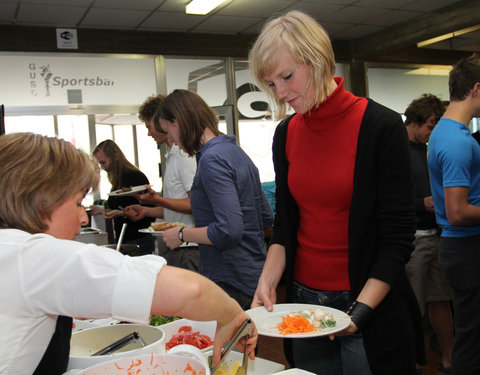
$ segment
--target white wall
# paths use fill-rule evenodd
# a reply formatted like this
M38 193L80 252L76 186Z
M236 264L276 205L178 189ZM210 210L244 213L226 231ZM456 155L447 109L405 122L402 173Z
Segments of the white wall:
M449 100L448 85L448 68L443 69L443 75L411 74L415 69L381 68L368 68L367 72L368 78L368 96L378 102L402 114L413 99L420 97L422 94L427 93L438 96L442 100Z

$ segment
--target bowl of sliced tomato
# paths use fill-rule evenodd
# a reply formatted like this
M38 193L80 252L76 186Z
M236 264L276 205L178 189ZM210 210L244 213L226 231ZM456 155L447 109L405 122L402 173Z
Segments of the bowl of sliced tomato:
M216 322L214 321L199 322L186 319L181 319L162 325L161 327L165 334L165 350L167 351L178 345L185 344L192 345L204 352L212 349L213 345L213 340L216 328Z

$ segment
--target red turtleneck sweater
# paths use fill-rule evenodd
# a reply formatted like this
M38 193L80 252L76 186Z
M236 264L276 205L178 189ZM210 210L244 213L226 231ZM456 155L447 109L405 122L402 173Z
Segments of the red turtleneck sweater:
M286 151L289 167L288 181L290 190L299 208L300 224L297 235L298 245L295 267L295 280L314 289L338 291L350 289L348 269L348 223L351 199L353 191L353 176L356 154L358 135L363 115L367 105L367 99L357 97L345 90L343 78L336 77L337 88L323 103L306 114L294 116L289 123L287 136Z

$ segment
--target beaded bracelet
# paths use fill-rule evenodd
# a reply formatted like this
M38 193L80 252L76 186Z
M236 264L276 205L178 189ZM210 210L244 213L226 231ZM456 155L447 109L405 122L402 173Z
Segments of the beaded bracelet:
M350 316L352 320L361 332L364 329L368 322L374 310L369 306L363 303L358 301L354 301L347 311L346 313Z

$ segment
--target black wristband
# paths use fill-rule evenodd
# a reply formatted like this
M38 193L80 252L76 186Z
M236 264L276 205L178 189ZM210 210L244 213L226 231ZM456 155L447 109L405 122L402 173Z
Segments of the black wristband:
M347 314L350 315L352 321L353 321L360 331L364 329L372 315L373 309L369 306L363 303L355 300L347 311Z

